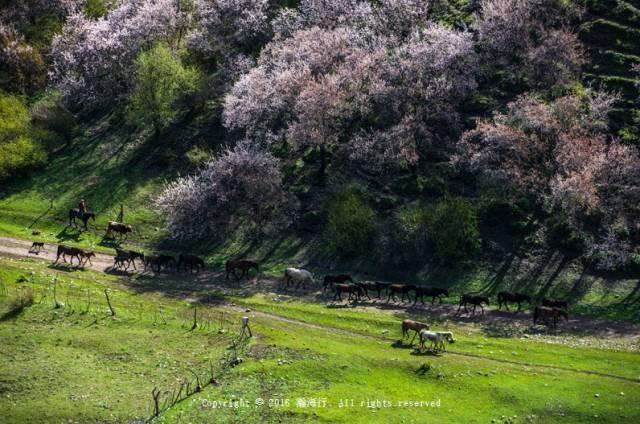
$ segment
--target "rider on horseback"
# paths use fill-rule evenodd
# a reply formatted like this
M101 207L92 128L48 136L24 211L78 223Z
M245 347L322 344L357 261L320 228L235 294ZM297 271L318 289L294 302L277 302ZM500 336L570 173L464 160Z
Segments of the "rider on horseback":
M84 218L86 210L86 205L84 199L81 199L81 200L78 207L79 212L79 216L82 220Z

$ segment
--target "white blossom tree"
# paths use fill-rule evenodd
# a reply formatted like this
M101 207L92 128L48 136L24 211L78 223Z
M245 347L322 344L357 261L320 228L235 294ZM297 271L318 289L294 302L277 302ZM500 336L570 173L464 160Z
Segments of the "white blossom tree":
M178 239L188 239L222 231L241 225L255 235L267 234L287 226L294 220L297 209L297 199L283 188L279 162L275 157L253 144L245 141L238 144L235 148L225 151L220 157L209 162L194 175L177 179L167 185L155 202L166 220L167 230L172 237Z

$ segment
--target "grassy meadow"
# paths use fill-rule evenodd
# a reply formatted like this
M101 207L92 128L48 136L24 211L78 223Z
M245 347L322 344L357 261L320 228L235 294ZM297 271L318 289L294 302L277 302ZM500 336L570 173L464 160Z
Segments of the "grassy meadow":
M71 417L78 422L142 422L153 414L152 389L175 393L182 382L195 380L194 371L207 380L213 368L217 382L162 411L156 422L384 422L613 422L636 422L640 417L640 409L628 406L640 402L640 364L636 337L609 338L602 335L535 330L526 326L488 325L427 316L423 313L404 312L305 299L280 293L257 294L234 288L198 290L197 280L138 276L124 277L87 271L64 273L34 259L1 259L0 264L0 338L3 342L0 364L0 406L4 423L59 422ZM400 320L406 317L428 319L435 328L453 331L457 340L444 354L421 353L400 342ZM231 348L239 335L241 315L249 315L253 337L236 352ZM11 305L27 292L33 295L34 303L16 313ZM232 352L243 360L234 368L222 366ZM103 295L106 288L116 313L113 318ZM194 305L198 308L198 326L192 330Z

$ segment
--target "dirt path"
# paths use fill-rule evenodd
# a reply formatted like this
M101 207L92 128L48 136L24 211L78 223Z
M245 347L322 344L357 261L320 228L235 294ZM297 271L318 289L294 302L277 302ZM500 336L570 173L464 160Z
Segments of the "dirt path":
M263 277L237 282L233 279L226 281L222 272L204 271L194 275L182 272L177 279L175 273L168 273L155 274L149 271L145 275L154 275L160 282L166 280L171 282L171 288L161 287L145 287L145 289L165 291L175 296L190 297L196 292L222 290L229 293L254 292L292 296L309 301L328 304L335 308L351 308L347 302L330 302L330 296L318 290L311 290L303 293L285 289L281 285L279 281ZM467 314L457 314L457 306L449 304L421 305L414 306L409 302L388 302L384 299L373 299L357 303L358 309L386 310L395 313L409 313L417 315L427 315L432 319L439 321L448 320L459 323L477 323L500 332L508 326L519 326L528 327L531 323L531 313L527 311L517 313L487 309L483 315L479 313L474 316ZM640 326L630 322L605 320L579 315L571 315L570 322L562 324L559 328L562 332L610 338L624 337L640 340ZM54 262L56 257L57 244L45 244L45 251L38 254L29 253L31 241L0 237L0 256L29 257ZM113 269L113 256L96 252L96 257L92 259L92 264L87 264L86 269L129 277L141 272L142 264L138 261L136 271L130 268L128 272ZM53 268L63 270L76 269L61 261Z

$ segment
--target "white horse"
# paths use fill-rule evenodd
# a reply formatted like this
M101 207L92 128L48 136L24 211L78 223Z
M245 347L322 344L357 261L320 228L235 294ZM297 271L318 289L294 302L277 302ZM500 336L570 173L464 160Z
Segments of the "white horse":
M420 348L421 350L425 349L425 345L426 341L431 341L431 347L437 350L442 349L440 350L446 351L444 342L445 340L452 344L455 340L452 332L435 332L424 329L420 331Z
M284 282L287 287L295 283L296 285L295 287L296 289L300 287L301 284L304 289L305 287L305 283L313 284L314 280L313 275L307 270L290 267L285 270L284 277Z

